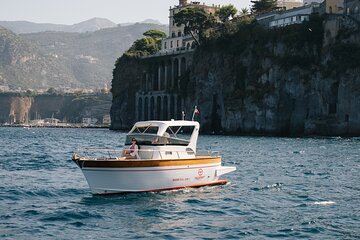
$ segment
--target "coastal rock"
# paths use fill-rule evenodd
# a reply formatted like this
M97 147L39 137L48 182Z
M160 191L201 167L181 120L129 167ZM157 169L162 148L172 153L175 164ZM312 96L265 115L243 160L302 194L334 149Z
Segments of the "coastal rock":
M249 26L243 31L210 43L204 44L195 51L192 66L188 71L188 83L185 104L185 112L192 112L193 106L197 105L201 113L198 119L202 126L202 131L232 134L253 134L287 136L317 135L336 136L360 136L360 73L360 57L359 32L352 29L343 28L339 32L338 25L332 21L344 21L340 19L320 19L307 23L311 26L312 32L307 25L295 25L280 29L272 30L265 30L255 26ZM134 93L125 98L115 95L112 106L113 128L129 126L136 120L132 109L124 106L133 102ZM126 94L129 89L126 81L133 82L138 75L134 73L133 77L126 75L131 70L127 69L125 73L113 79L113 91L120 91ZM141 60L133 70L138 71L141 67ZM128 63L124 62L127 68L132 66ZM250 30L253 36L248 36ZM125 108L129 110L121 113ZM330 30L332 34L327 34Z

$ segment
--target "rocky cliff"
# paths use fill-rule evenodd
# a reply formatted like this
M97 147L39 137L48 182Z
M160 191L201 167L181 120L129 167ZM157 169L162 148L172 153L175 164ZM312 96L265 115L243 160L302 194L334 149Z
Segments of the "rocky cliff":
M188 71L187 78L181 79L185 98L187 115L191 115L192 106L197 105L201 113L199 119L203 131L210 132L219 132L231 134L252 134L289 136L306 135L323 135L360 136L360 39L359 28L355 23L349 24L343 19L334 17L325 19L315 18L301 25L295 25L273 30L267 30L255 24L241 26L236 33L229 35L224 35L214 40L209 40L195 51L192 68ZM112 113L131 103L133 98L118 101L114 94ZM126 91L126 85L117 85L118 79L125 80L122 76L113 79L113 87L119 86L118 91ZM127 120L131 123L136 120L130 116ZM113 119L114 123L113 128L117 127L117 119ZM135 75L132 79L140 77Z
M33 96L21 96L20 94L2 93L0 96L0 123L10 122L13 123L25 123L29 120L49 118L53 117L65 122L76 123L81 123L83 117L97 118L100 122L105 114L109 114L111 103L111 94L78 95L73 94L69 95L44 94Z

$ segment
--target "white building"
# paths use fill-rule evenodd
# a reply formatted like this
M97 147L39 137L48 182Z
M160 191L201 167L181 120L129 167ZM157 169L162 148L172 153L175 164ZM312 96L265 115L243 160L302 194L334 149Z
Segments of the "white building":
M303 1L304 5L307 5L313 3L321 3L325 0L305 0Z
M88 125L86 126L90 125L93 125L97 123L98 121L98 119L94 118L82 118L82 124L84 125Z
M290 10L290 9L299 7L303 6L303 1L301 0L277 0L277 7L281 8L285 10Z
M200 2L192 2L188 3L187 0L179 0L179 5L172 7L170 7L169 12L169 30L168 37L162 40L162 48L160 52L163 53L175 52L183 50L188 50L194 48L195 45L194 40L190 34L185 34L184 30L184 26L177 26L174 20L174 15L183 9L187 7L196 7L204 9L207 13L211 14L215 14L216 10L220 8L219 4L215 6L216 5L209 6L204 3L200 5Z
M111 123L111 119L110 114L107 114L103 116L103 120L102 121L103 125L110 125Z
M281 12L277 12L273 18L269 23L269 27L272 28L279 27L283 27L289 25L296 24L300 24L305 21L309 19L310 15L314 13L319 10L319 4L315 3L311 3L313 4L309 4L302 7L296 8Z

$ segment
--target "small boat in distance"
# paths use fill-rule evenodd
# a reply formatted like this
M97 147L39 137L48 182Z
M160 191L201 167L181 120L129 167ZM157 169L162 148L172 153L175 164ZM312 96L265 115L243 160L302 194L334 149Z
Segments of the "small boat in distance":
M236 170L236 167L226 167L221 165L221 156L216 152L210 152L203 154L197 152L197 143L200 126L198 122L181 120L172 120L170 121L147 121L137 122L126 136L125 145L123 150L119 151L108 149L85 149L74 153L72 159L79 167L83 173L93 194L108 194L134 192L153 192L185 188L198 187L209 185L225 184L228 181L219 179L222 175ZM129 147L135 138L137 143L136 154L129 155Z

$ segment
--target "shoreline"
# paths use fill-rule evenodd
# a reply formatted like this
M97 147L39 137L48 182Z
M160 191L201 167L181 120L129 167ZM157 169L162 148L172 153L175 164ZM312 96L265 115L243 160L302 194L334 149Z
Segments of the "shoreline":
M105 126L101 125L97 126L96 125L92 126L87 126L79 124L63 125L33 125L15 124L8 125L2 124L0 124L0 127L20 128L25 128L29 129L34 128L101 128L108 129L111 127L109 126Z

